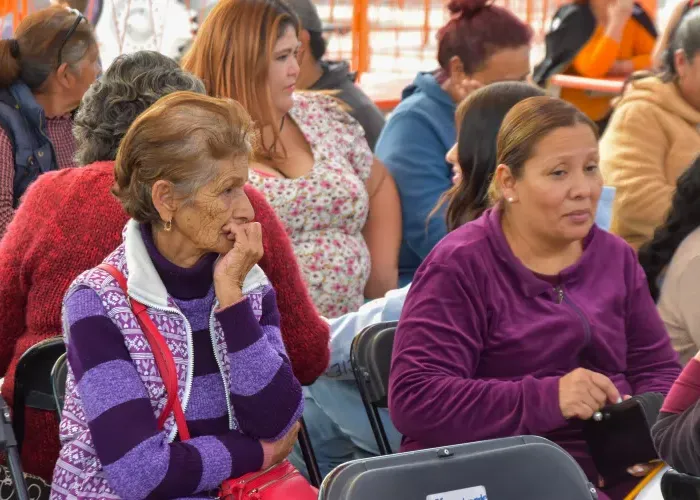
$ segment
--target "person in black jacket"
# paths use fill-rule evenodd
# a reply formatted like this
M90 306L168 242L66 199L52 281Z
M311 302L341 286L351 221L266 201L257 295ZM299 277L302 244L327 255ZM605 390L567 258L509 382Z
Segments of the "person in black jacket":
M533 78L538 85L545 86L548 80L554 75L565 71L579 52L592 36L597 26L597 20L589 2L583 3L572 3L564 5L557 10L551 22L550 29L545 38L546 56L534 69ZM635 3L632 12L632 18L636 21L656 39L657 35L654 23L646 12L640 5Z
M327 45L323 33L336 29L323 24L318 14L316 7L311 0L286 0L300 20L301 26L300 40L303 57L300 61L300 73L296 86L298 90L319 90L336 91L336 96L347 104L347 110L361 125L370 148L374 151L375 145L385 123L384 115L369 97L354 82L356 74L351 72L346 61L324 61Z
M546 55L542 62L535 67L533 78L539 86L546 86L550 78L559 73L571 74L591 78L624 78L636 70L647 69L652 65L650 57L657 35L653 21L640 5L631 0L616 0L612 3L605 0L583 0L564 5L556 12L552 20L550 30L545 39ZM561 98L571 102L594 120L600 121L606 117L610 108L610 96L593 95L588 91L564 88L561 93Z

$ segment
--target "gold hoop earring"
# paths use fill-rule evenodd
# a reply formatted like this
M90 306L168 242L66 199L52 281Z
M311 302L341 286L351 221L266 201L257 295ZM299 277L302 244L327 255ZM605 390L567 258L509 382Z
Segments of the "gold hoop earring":
M164 230L167 232L171 231L172 227L172 218L164 223Z

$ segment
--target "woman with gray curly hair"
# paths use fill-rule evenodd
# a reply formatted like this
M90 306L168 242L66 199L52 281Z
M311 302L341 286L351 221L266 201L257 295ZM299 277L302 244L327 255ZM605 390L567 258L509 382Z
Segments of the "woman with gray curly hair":
M121 241L121 232L129 217L110 191L114 183L114 162L120 142L135 119L160 98L175 91L188 90L203 94L204 88L200 80L180 69L173 60L155 52L144 51L120 56L115 60L99 81L95 82L85 96L75 119L74 133L77 143L76 163L84 167L48 173L40 177L29 189L0 245L0 306L4 318L0 325L0 375L6 374L1 393L9 403L13 401L15 367L22 354L39 341L61 335L61 300L71 281L82 272L100 263ZM260 193L246 186L246 192L262 228L265 254L260 264L275 288L282 317L282 332L295 374L302 383L311 383L325 370L328 360L328 326L316 315L300 276L289 241L282 226ZM22 454L24 469L50 481L59 450L58 431L54 414L26 408L27 422Z
M75 162L79 167L99 162L115 160L120 142L129 127L142 112L162 97L175 91L188 90L200 93L204 92L204 85L198 78L181 70L175 61L154 51L140 51L118 57L107 71L104 77L94 83L86 95L75 117L73 131L76 142Z

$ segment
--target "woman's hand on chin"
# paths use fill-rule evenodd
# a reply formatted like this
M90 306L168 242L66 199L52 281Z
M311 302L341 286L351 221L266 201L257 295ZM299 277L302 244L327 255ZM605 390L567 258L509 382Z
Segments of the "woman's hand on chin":
M232 226L231 230L235 236L233 248L219 259L215 265L214 272L214 283L216 296L222 309L240 301L243 296L242 289L243 283L247 275L263 256L262 231L261 225L255 222Z

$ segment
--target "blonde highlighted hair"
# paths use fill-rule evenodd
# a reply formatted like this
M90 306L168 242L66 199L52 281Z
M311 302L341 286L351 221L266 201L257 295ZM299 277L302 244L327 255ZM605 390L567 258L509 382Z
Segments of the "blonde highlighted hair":
M582 124L587 125L598 139L599 133L597 125L589 118L574 106L558 98L546 96L539 96L526 99L513 106L504 119L499 131L497 139L497 165L507 165L516 180L522 177L525 163L531 158L538 143L547 135L557 129ZM498 203L503 197L494 175L489 186L488 194L491 205Z
M270 64L275 44L288 27L293 27L298 37L300 29L299 21L289 6L281 0L221 0L204 21L193 44L181 62L183 68L203 80L208 94L215 97L236 99L249 112L259 131L266 126L273 126L274 139L270 147L258 142L258 153L267 158L279 158L276 149L280 133L274 122L272 98L267 81Z

